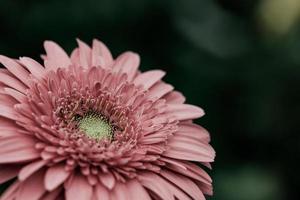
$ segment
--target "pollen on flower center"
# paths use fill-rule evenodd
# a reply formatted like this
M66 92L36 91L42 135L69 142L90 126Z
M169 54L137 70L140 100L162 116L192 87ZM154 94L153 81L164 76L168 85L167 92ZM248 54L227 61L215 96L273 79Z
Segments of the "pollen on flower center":
M106 118L99 114L94 113L90 113L82 117L78 120L78 126L80 130L84 132L88 136L95 139L111 139L113 135L113 128L112 126Z

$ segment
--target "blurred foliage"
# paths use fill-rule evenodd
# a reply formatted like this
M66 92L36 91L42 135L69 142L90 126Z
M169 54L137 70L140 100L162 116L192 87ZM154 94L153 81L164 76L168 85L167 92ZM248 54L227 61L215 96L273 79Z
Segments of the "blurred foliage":
M297 162L300 158L299 116L300 110L300 57L299 0L282 1L262 0L179 0L175 1L145 0L85 0L51 0L47 1L29 0L25 1L9 0L0 0L0 53L13 57L28 56L40 60L39 55L43 51L42 42L47 39L55 40L69 52L75 47L76 36L89 43L94 38L102 39L110 48L115 56L128 49L138 52L142 58L142 71L160 67L168 73L165 79L186 95L189 103L196 104L204 108L208 115L197 121L211 131L212 143L218 153L212 172L216 194L208 199L231 200L246 200L250 199L263 200L298 199L299 177Z

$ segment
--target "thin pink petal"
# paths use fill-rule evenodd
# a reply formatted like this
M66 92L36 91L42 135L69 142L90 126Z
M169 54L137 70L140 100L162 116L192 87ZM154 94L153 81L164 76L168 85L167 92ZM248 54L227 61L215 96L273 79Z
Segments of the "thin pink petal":
M71 63L69 58L67 54L59 45L54 42L50 41L45 41L44 43L44 47L47 55L44 61L45 63L45 67L49 69L47 70L55 70L60 67L65 67L63 68L69 67L69 66Z
M25 70L22 66L12 59L2 55L0 55L0 63L1 63L15 76L25 84L28 86L30 85L29 82L28 78L29 76L29 72Z
M48 162L44 160L38 160L40 161L33 162L23 167L20 171L18 176L19 180L24 181L26 179L34 173L43 167Z
M145 189L137 180L133 179L134 180L129 181L126 185L128 189L128 193L130 196L130 200L151 200L151 199L148 193Z
M205 198L203 194L197 185L188 178L178 174L175 174L171 172L166 170L162 170L161 172L162 176L163 176L179 188L180 188L184 191L190 196L194 199L205 200Z
M0 165L0 184L1 184L17 176L19 171L21 167L16 165Z
M83 200L88 200L92 199L93 191L91 184L90 186L89 184L84 176L77 174L72 179L70 184L66 190L65 197L66 195L66 200L76 200L74 199Z
M140 173L138 178L143 186L147 188L152 191L162 199L167 200L175 200L175 199L172 192L168 189L166 181L162 178L154 173L150 172L142 172L144 173Z
M23 137L19 136L17 137L11 136L13 137L2 137L0 141L0 163L11 163L29 161L38 158L40 155L38 151L34 148L35 141L31 139L28 137Z
M18 102L22 102L26 100L26 96L22 93L14 89L6 87L5 89L4 87L5 92L9 95L16 99Z
M1 196L1 200L15 200L16 194L18 193L18 189L19 189L21 183L19 181L15 181L9 188L5 190L5 191Z
M16 78L11 76L7 74L2 71L0 73L1 78L0 81L1 82L6 85L19 91L20 92L25 94L26 93L26 89L27 89L25 85L17 79Z
M36 61L28 57L20 57L19 59L22 64L28 69L33 76L37 78L41 78L45 75L46 71L44 67Z
M143 85L144 89L148 89L161 79L165 74L165 72L160 70L150 70L152 71L145 72L141 74L140 74L133 80L134 84L139 85Z
M175 88L172 85L161 82L159 82L157 83L150 88L148 94L147 92L147 96L152 100L155 101L172 91Z
M0 106L0 116L10 119L15 120L17 119L17 113L11 108L7 106L1 105Z
M139 65L140 63L140 58L138 55L138 54L131 52L126 52L122 54L115 60L115 62L113 68L113 70L114 72L125 73L128 75L128 80L132 80L136 73Z
M80 62L81 66L86 68L91 66L91 60L92 62L91 53L91 48L85 43L78 39L77 38L77 42L79 47L79 54Z
M184 103L186 99L185 98L182 94L183 93L181 93L177 91L173 91L171 92L164 97L166 100L168 104L182 104Z
M56 189L55 190L48 193L41 198L41 200L58 200L56 199L60 197L59 196L61 193L63 188L61 187L60 187Z
M48 169L46 173L44 183L45 183L45 187L48 191L52 191L53 190L63 183L69 176L70 175L70 171L66 171L65 168L66 167L62 164L58 164L58 165L53 166Z
M106 172L108 173L103 173L99 174L99 178L103 185L107 187L108 189L112 189L114 187L115 183L115 178L111 172Z
M16 200L39 200L43 195L46 191L43 184L44 173L46 173L42 170L39 171L31 176L23 182L22 183L18 192L18 194Z
M92 66L100 66L104 68L107 68L111 66L113 62L113 58L109 50L101 41L95 39L93 40L92 55Z
M105 187L100 184L97 184L94 188L94 193L93 198L94 196L93 200L110 200L110 195L108 191Z
M177 119L178 120L185 120L194 119L202 117L205 113L204 113L203 109L200 108L196 106L187 104L168 104L167 109L168 107L168 113L174 115Z

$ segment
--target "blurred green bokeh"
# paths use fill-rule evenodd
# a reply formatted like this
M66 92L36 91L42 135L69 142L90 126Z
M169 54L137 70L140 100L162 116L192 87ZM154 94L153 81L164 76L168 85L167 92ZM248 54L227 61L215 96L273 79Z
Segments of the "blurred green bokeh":
M300 111L300 31L299 26L300 0L294 0L183 0L171 1L147 0L85 0L53 0L47 1L29 0L25 1L9 0L0 0L0 53L11 57L30 56L40 61L39 55L43 52L42 43L47 39L56 41L69 52L76 46L75 40L76 36L89 44L93 38L98 38L107 44L115 56L126 50L136 51L142 56L141 70L146 70L159 68L167 71L166 81L172 84L186 95L188 102L203 107L206 112L206 116L197 121L211 131L212 143L217 153L216 161L211 172L214 182L214 196L209 198L213 200L275 200L299 198L299 173L297 163L300 159L299 115Z

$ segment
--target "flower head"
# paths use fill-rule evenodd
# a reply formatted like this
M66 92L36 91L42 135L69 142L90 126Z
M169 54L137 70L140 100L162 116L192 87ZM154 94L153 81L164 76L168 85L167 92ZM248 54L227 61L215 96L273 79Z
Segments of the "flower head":
M0 70L0 183L18 177L2 196L2 200L14 199L19 200L51 200L62 199L71 200L126 199L130 200L153 199L167 200L172 199L205 199L204 194L212 194L211 178L196 162L208 167L214 159L214 149L209 145L210 137L206 130L191 121L204 115L202 108L186 104L183 95L161 80L165 73L159 69L141 73L138 69L140 60L138 54L126 52L114 59L105 45L94 39L92 47L78 40L79 47L73 51L70 57L54 42L46 41L44 45L47 54L43 56L44 66L29 57L22 57L17 60L0 55L0 62L7 68Z

